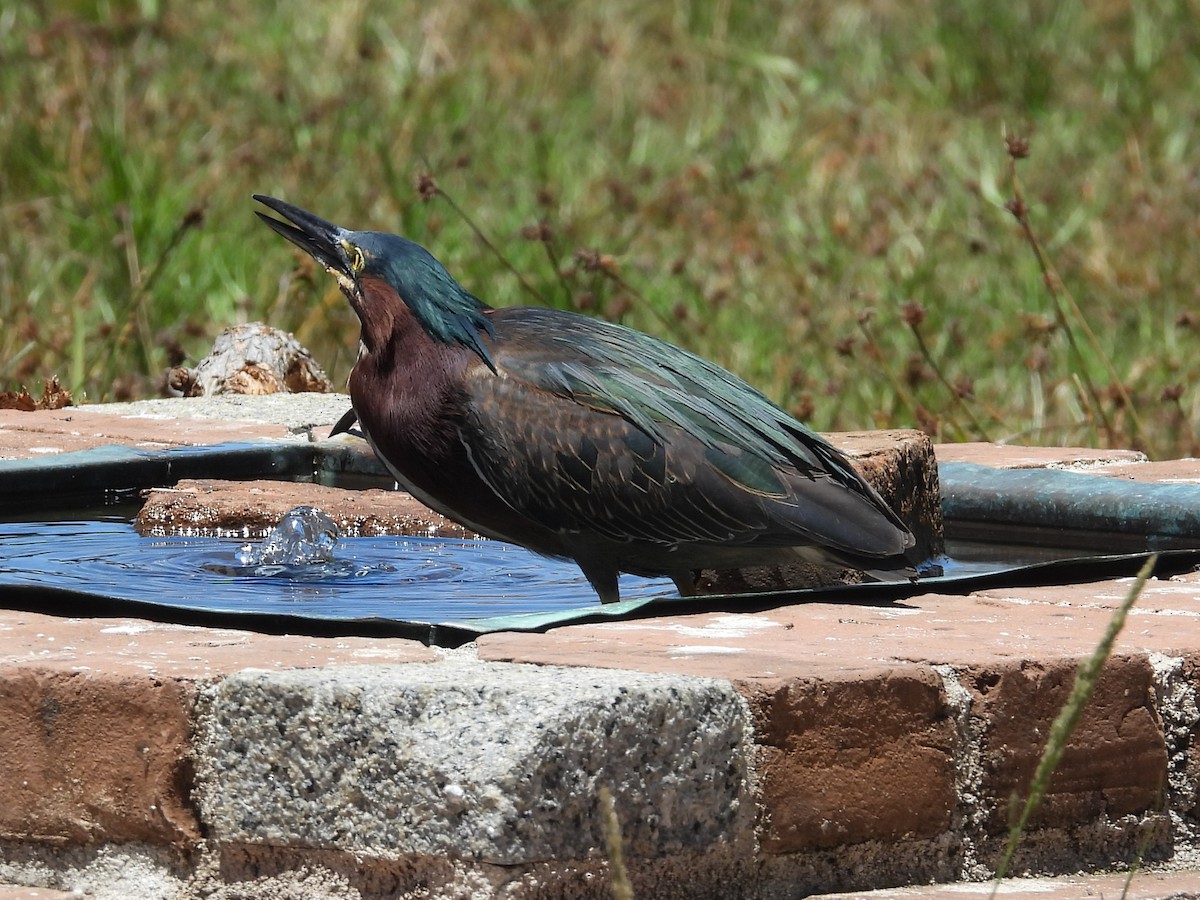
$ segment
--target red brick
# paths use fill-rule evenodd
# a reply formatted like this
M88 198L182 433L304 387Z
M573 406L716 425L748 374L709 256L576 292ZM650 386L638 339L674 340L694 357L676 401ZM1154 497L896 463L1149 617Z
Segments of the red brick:
M191 778L188 754L193 688L186 682L10 667L0 668L0 720L5 724L0 745L0 832L5 838L70 843L110 842L189 843L200 837L197 819L187 797Z
M742 685L754 715L764 826L761 839L764 851L777 853L828 848L871 840L933 837L947 830L955 803L954 762L955 728L944 699L940 677L927 669L881 670L873 676L844 680L796 679L780 683L772 689L759 685Z
M285 426L251 421L227 421L187 417L181 401L178 414L167 417L130 416L78 410L73 408L32 412L0 410L0 458L33 458L115 444L152 449L184 445L213 444L225 441L241 441L258 438L287 438L290 434Z
M1166 787L1166 748L1161 722L1152 705L1152 673L1146 657L1111 657L1050 781L1049 788L1030 825L1059 827L1161 808ZM1028 794L1029 783L1045 747L1052 724L1071 692L1077 667L1074 660L1042 660L1007 666L968 667L958 676L974 696L973 713L983 719L982 762L984 769L983 795L993 799L986 826L994 833L1005 832Z
M966 442L935 445L934 449L938 462L968 462L1000 468L1030 468L1059 467L1085 470L1089 467L1098 465L1139 463L1147 461L1145 454L1137 451L1100 449L1073 447L1038 447L1005 445L982 442Z
M143 534L201 533L248 528L251 533L262 534L277 524L289 510L300 505L317 506L329 515L346 535L418 535L463 538L476 537L469 530L430 509L405 492L376 489L350 490L312 484L263 480L231 481L211 479L186 479L171 487L151 490L135 521L136 530Z

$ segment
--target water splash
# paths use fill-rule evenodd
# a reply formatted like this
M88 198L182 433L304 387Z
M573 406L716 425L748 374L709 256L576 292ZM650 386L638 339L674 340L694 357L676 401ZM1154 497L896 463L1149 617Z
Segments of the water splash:
M246 544L239 550L236 558L242 566L301 566L312 563L327 562L333 560L333 550L340 536L340 530L332 518L319 508L301 505L287 512L278 524L258 545Z
M298 506L287 512L275 527L261 542L244 544L235 552L233 564L207 563L203 567L220 575L248 577L281 577L307 581L316 581L349 575L359 577L369 573L395 571L391 564L380 562L363 566L346 559L339 559L335 553L341 534L336 522L321 509L310 506Z

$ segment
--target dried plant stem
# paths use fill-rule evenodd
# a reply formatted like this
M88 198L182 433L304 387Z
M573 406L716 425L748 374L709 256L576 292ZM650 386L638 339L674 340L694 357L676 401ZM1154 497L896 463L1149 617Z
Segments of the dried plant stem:
M1055 319L1066 335L1071 350L1079 365L1079 373L1094 410L1100 417L1110 444L1117 440L1113 424L1106 413L1098 390L1087 369L1083 355L1067 315L1068 309L1104 366L1129 415L1133 430L1132 441L1135 446L1142 444L1144 429L1125 385L1076 302L1047 256L1032 226L1017 170L1017 161L1027 155L1028 145L1020 139L1008 137L1010 178L1013 196L1007 207L1019 223L1024 237L1034 253L1042 274L1042 279L1054 302Z
M100 271L98 264L92 262L70 304L72 323L69 388L74 393L82 395L87 375L86 350L87 327L85 320L85 310L90 303L90 299Z
M107 367L111 368L111 362L136 331L144 361L148 364L153 364L157 344L152 333L147 307L150 291L164 270L167 263L189 231L199 226L203 221L203 210L199 207L188 210L171 234L147 275L143 277L136 250L136 243L131 224L126 216L122 218L125 231L124 237L132 287L130 302L132 313L110 345L109 359ZM82 385L72 384L73 388L79 389Z
M437 196L444 200L497 259L516 277L523 288L541 304L548 305L546 298L524 276L504 253L490 240L483 230L457 202L429 174L422 178L423 185L421 189L424 196ZM647 310L666 326L671 327L674 323L659 309L648 302L643 294L626 280L612 266L599 266L596 270L604 277L632 296L643 308ZM549 241L541 240L548 258L561 284L570 296L570 288L562 274L558 258Z
M544 306L547 302L545 298L525 277L510 260L488 237L482 229L466 211L440 185L434 184L432 188L433 192L447 203L451 208L475 234L484 245L517 279L523 289Z
M560 258L553 245L553 239L548 235L541 238L540 242L558 280L563 289L565 302L570 302L572 295L571 287L563 273Z
M986 441L991 441L988 430L977 417L965 398L950 382L936 361L917 323L909 321L909 327L913 334L923 359L928 364L938 380L946 389L961 408L968 418L977 438Z
M623 858L623 850L619 819L615 807L615 800L610 790L606 786L599 789L599 805L609 862L611 886L614 900L633 900L633 890Z
M885 373L893 389L902 402L912 411L913 416L919 420L926 414L924 408L901 378L880 360L880 366ZM864 314L859 316L857 320L858 327L863 334L868 346L877 348L879 345L869 324L869 316ZM952 423L958 432L960 438L966 439L967 435L964 429L956 423Z

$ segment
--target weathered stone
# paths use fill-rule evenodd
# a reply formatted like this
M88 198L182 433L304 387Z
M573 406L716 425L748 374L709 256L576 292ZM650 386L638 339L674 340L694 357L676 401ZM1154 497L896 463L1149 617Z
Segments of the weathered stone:
M293 335L263 323L255 322L228 327L218 335L210 352L194 369L174 368L167 373L167 387L175 396L196 397L220 394L245 394L254 395L280 393L327 392L332 388L329 379L307 349L300 344Z
M238 673L213 687L201 723L198 797L210 838L222 843L288 845L341 850L374 857L449 856L508 865L554 859L582 859L604 853L598 795L606 787L615 799L626 855L652 857L748 839L752 824L744 703L726 682L595 670L492 665L449 660L431 666L334 668L318 672Z
M474 537L472 532L428 508L405 492L376 489L349 490L305 483L266 481L226 481L212 479L182 480L173 487L151 490L134 523L140 534L201 534L236 533L259 538L276 525L289 510L300 505L317 506L333 519L343 534L348 536L411 535L465 538Z

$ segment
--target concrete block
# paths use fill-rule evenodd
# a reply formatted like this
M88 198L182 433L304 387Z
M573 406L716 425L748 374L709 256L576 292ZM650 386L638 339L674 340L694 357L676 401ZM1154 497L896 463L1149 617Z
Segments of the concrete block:
M342 850L382 858L437 855L510 865L552 859L576 859L605 854L597 802L601 787L611 789L623 828L624 852L632 858L699 850L750 835L753 817L747 777L749 744L745 705L728 682L604 670L494 665L451 659L427 666L332 668L309 672L241 672L225 678L207 692L199 727L196 795L210 840L231 844L271 844Z
M18 893L11 896L0 892L0 900L60 900L59 893L80 900L197 900L217 900L215 892L190 892L188 884L192 862L203 851L182 853L176 848L132 842L100 842L84 845L69 844L59 845L0 840L0 882Z

